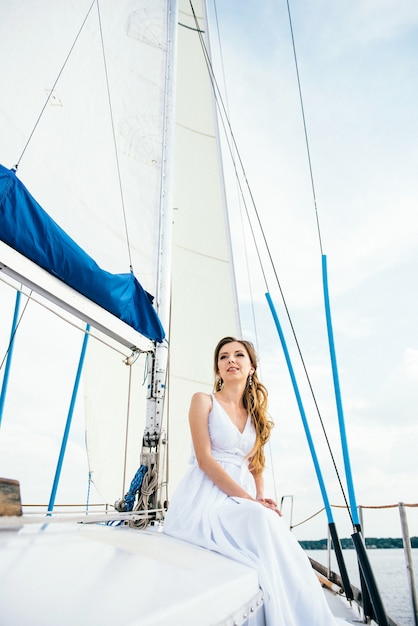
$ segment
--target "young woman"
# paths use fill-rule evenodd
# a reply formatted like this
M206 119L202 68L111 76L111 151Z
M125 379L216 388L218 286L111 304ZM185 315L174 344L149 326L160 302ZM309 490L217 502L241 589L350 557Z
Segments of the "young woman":
M167 512L164 529L167 534L215 551L256 569L263 592L266 624L270 626L333 626L336 622L331 614L318 581L305 554L282 520L276 503L264 495L263 472L265 463L264 448L273 425L267 413L267 390L258 379L256 353L250 342L225 336L216 346L214 358L215 380L215 394L197 393L192 397L189 416L193 446L192 465L174 493Z

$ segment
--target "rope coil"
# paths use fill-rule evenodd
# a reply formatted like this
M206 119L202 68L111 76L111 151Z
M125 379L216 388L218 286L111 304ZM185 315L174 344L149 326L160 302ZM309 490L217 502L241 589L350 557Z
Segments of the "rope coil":
M134 505L136 494L140 492L143 482L145 476L148 471L148 469L145 465L141 465L131 482L130 487L128 491L122 499L116 501L114 505L116 510L121 512L130 511L134 510Z
M144 477L139 495L138 500L133 510L136 511L148 511L149 507L148 505L150 497L152 496L158 483L158 475L157 471L153 466ZM143 518L129 521L129 526L132 527L144 529L149 525L149 518L145 517Z

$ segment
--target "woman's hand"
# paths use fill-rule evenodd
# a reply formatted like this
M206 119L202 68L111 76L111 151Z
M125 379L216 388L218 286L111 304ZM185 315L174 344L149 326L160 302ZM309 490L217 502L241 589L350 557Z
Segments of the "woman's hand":
M278 507L275 501L269 498L261 498L257 497L257 501L267 508L271 509L276 512L279 516L282 516L281 512Z

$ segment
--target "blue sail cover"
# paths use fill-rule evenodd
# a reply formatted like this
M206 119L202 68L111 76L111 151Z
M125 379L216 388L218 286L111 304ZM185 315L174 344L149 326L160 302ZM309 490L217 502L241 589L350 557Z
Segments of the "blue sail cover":
M35 263L132 327L150 340L162 342L165 334L156 312L152 305L153 297L145 291L132 273L120 274L112 274L100 268L94 260L68 236L40 206L17 177L14 170L10 170L0 165L0 239Z

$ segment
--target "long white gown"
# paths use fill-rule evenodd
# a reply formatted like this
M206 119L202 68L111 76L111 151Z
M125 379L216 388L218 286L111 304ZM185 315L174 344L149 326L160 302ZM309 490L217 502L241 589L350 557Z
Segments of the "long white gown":
M304 552L281 518L273 511L252 500L228 496L214 484L198 466L193 454L192 465L176 489L169 504L164 526L164 532L178 538L217 552L256 569L264 598L265 617L267 626L333 626L338 623L331 614L316 576ZM213 456L236 482L255 498L255 485L245 457L251 450L255 441L255 430L249 416L242 434L238 429L212 393L213 405L209 417L209 429Z

